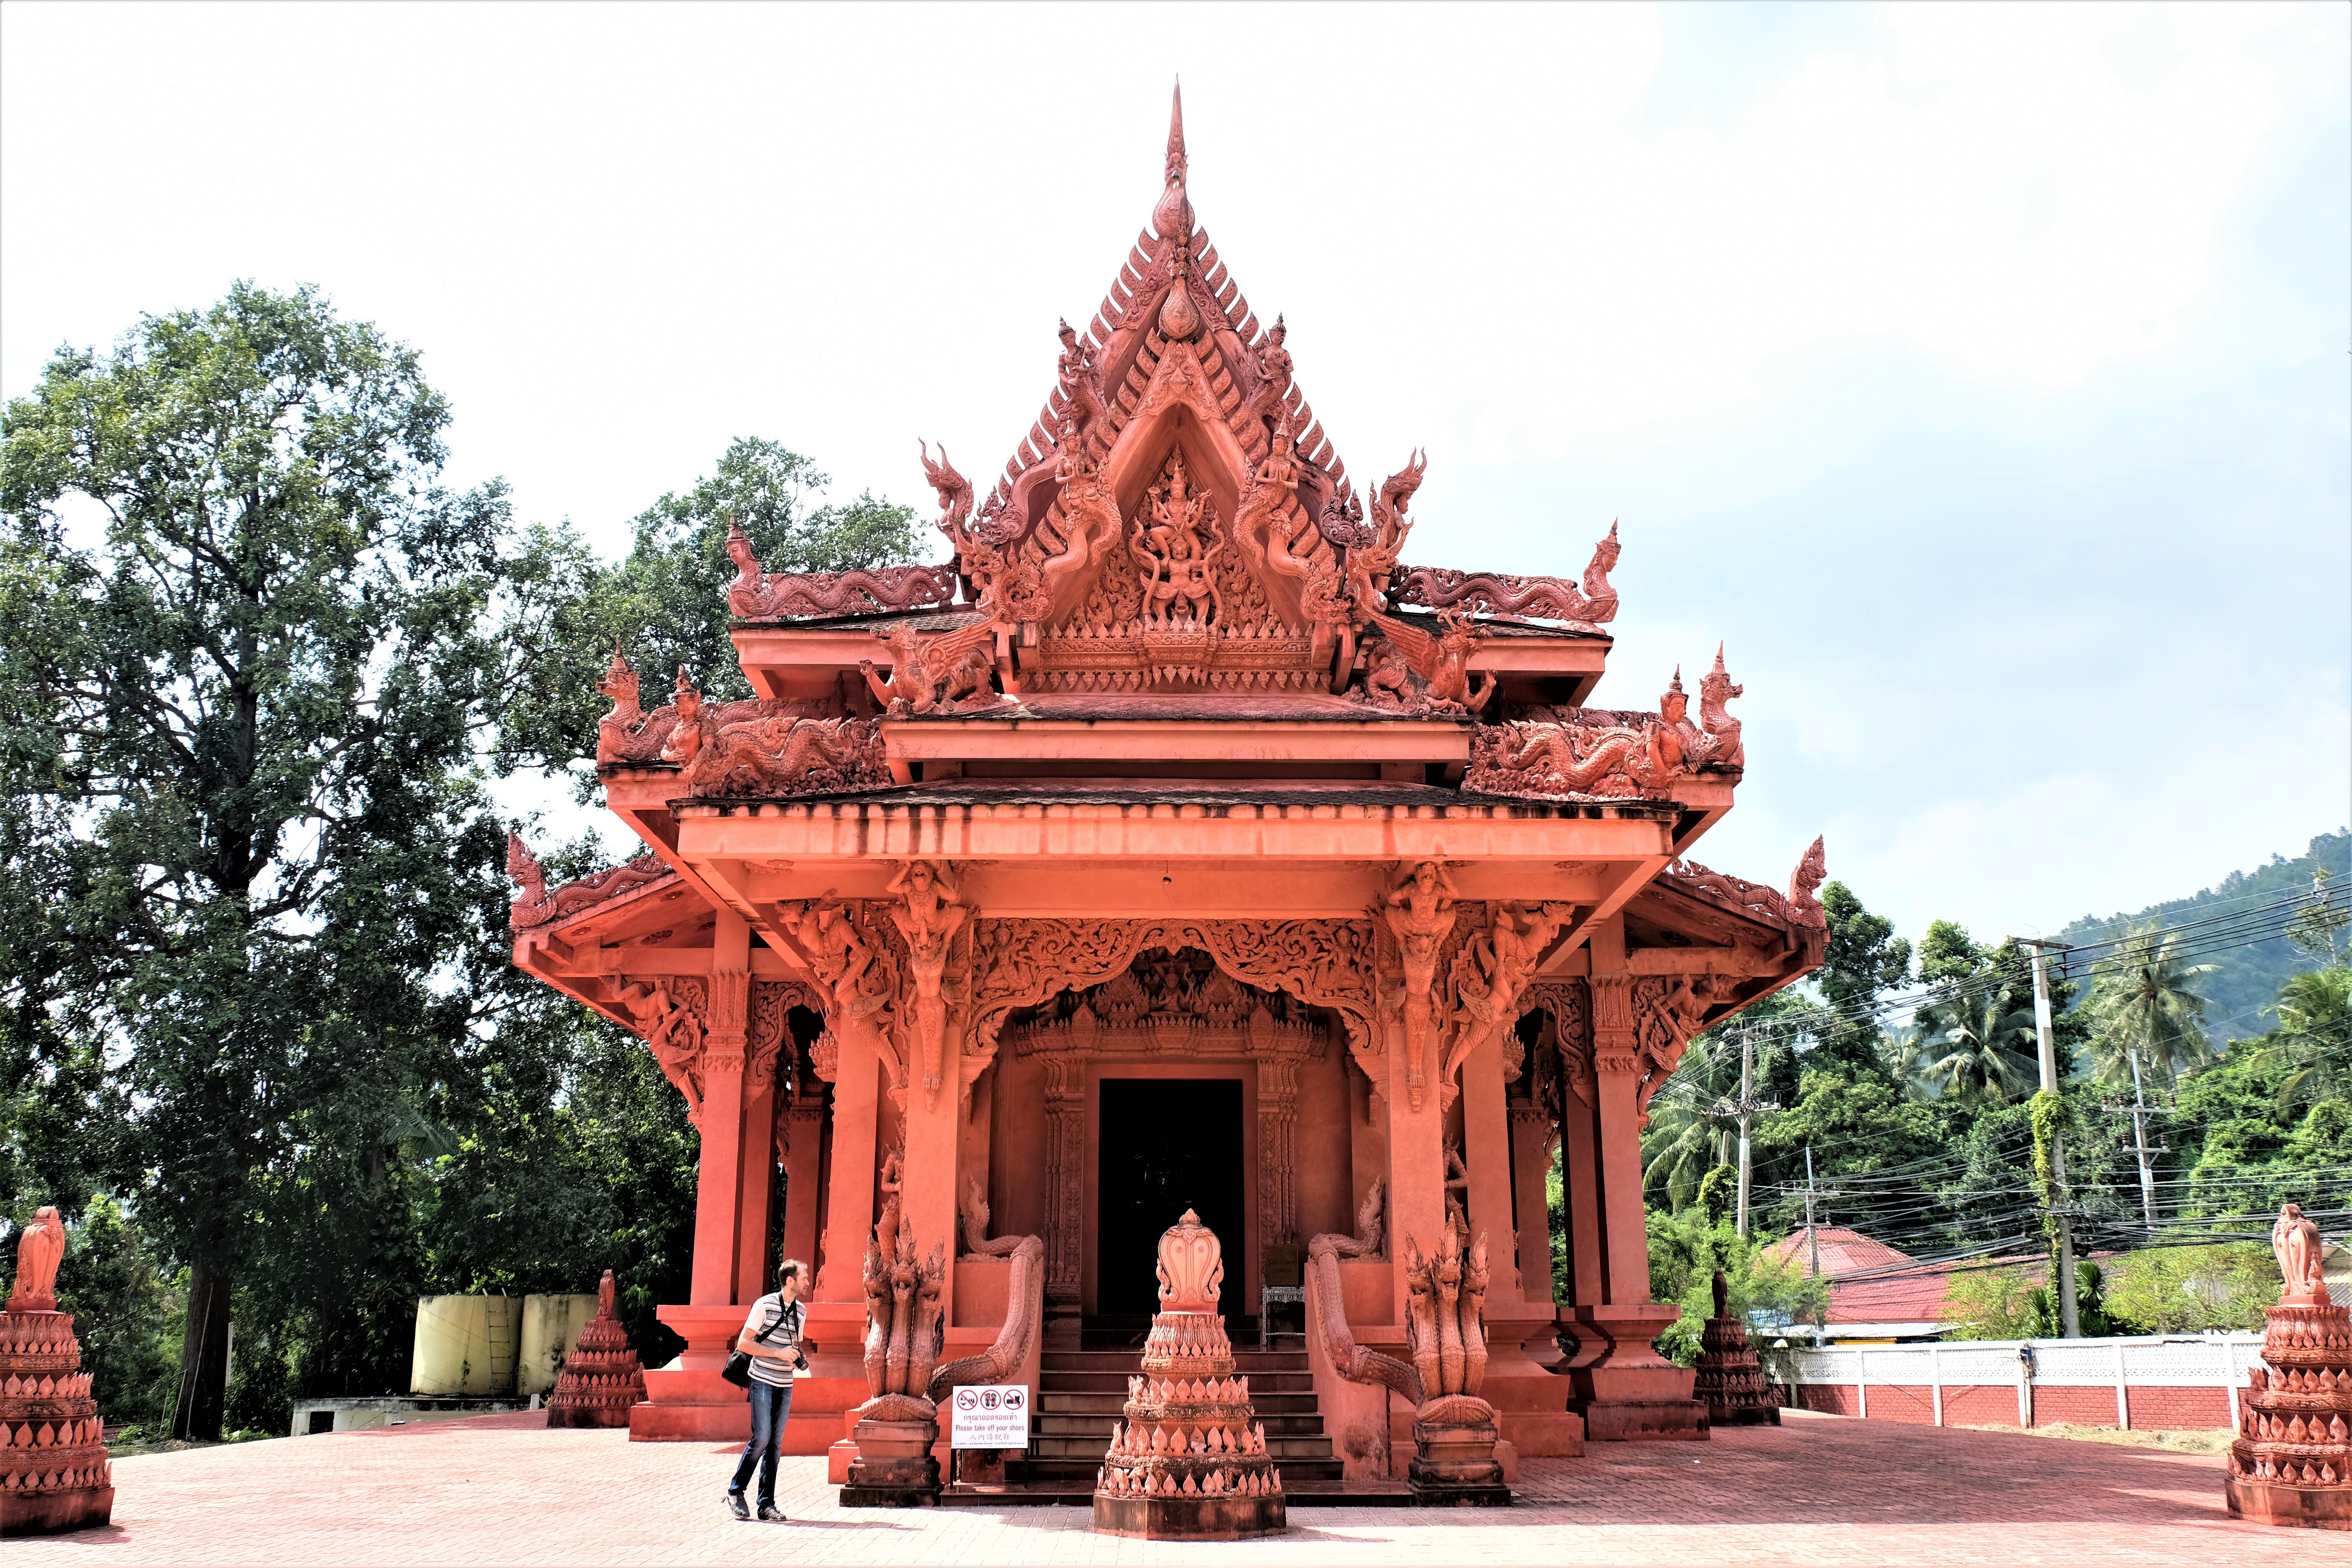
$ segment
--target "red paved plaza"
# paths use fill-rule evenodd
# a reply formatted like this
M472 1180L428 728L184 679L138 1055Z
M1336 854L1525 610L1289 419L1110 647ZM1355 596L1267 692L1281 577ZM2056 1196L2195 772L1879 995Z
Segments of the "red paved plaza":
M533 1415L226 1447L117 1460L114 1524L107 1530L7 1545L8 1564L210 1563L2307 1563L2331 1554L2327 1538L2240 1524L2222 1510L2221 1458L2025 1436L1821 1417L1718 1433L1706 1444L1596 1444L1586 1459L1528 1461L1510 1511L1437 1514L1396 1509L1294 1509L1287 1535L1251 1543L1166 1543L1095 1536L1076 1508L847 1513L835 1506L821 1458L787 1458L779 1497L793 1521L778 1527L735 1522L721 1511L727 1459L707 1444L629 1444L621 1432L545 1429Z

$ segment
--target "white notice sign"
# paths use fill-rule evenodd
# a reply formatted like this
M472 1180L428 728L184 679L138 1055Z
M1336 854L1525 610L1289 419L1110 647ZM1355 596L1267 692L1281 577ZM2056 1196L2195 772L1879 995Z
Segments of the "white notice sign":
M1030 1391L1026 1385L966 1385L954 1388L951 1398L950 1445L954 1448L1023 1449L1028 1443Z

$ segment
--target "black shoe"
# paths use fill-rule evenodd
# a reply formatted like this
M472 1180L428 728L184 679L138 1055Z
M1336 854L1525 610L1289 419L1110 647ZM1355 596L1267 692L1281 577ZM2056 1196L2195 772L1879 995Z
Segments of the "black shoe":
M760 1521L768 1522L787 1522L787 1514L772 1503L761 1503L759 1508L757 1517Z
M727 1504L734 1518L740 1521L749 1521L751 1517L751 1510L741 1492L730 1491L727 1495Z

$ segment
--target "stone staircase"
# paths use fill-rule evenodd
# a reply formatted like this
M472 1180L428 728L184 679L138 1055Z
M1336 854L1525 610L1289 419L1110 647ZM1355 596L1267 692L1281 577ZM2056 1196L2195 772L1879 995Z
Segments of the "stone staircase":
M1128 1378L1140 1372L1140 1348L1043 1352L1032 1438L1020 1479L1032 1489L1089 1492L1128 1396ZM1235 1375L1248 1377L1252 1402L1285 1483L1339 1482L1343 1468L1325 1431L1306 1351L1235 1349Z

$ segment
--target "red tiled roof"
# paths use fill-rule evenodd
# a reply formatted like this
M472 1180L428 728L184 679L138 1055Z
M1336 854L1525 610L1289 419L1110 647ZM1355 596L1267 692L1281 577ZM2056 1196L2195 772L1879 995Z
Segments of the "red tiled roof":
M1832 1280L1826 1321L1880 1323L1941 1321L1950 1280L1945 1268L1926 1264L1899 1272L1877 1273L1911 1262L1909 1255L1845 1226L1817 1226L1820 1272ZM1777 1261L1793 1261L1801 1270L1809 1267L1811 1247L1807 1230L1801 1227L1767 1251ZM1844 1279L1856 1273L1867 1273L1864 1279Z

